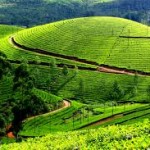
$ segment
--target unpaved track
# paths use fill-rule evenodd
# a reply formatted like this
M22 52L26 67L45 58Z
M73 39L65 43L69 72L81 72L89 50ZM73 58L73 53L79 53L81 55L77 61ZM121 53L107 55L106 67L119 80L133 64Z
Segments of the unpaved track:
M114 67L112 66L100 65L96 62L90 61L85 59L81 59L77 57L75 57L59 54L51 52L45 51L45 50L30 48L20 44L15 41L14 37L10 37L9 41L11 45L12 44L15 47L25 51L31 51L36 53L42 55L52 56L57 58L70 60L72 61L79 62L91 65L97 66L97 70L97 71L106 73L121 74L132 75L132 76L136 74L136 75L141 76L150 76L150 72L147 72L135 70L131 70L123 68ZM96 69L94 70L94 68L88 69L90 68L85 69L87 68L81 68L81 70L83 70L95 71ZM126 38L125 36L124 38Z
M111 116L101 119L98 121L93 122L81 127L80 129L86 128L87 127L91 127L101 125L105 123L109 122L115 119L117 119L123 117L123 116L122 112L121 114L118 114Z
M63 100L63 107L60 108L56 110L48 112L48 113L43 114L30 117L22 121L23 122L28 121L40 116L45 116L56 113L66 108L71 106L71 103L69 101ZM13 132L11 131L10 131L7 133L7 137L10 138L15 138L15 136ZM10 130L12 127L12 124L10 124L7 128L6 130Z
M109 117L96 122L97 123L95 123L92 124L88 127L93 126L101 125L101 124L109 122L115 119L117 119L123 117L123 114L120 114L112 116Z
M59 112L64 109L71 106L71 103L69 101L63 100L63 107L60 108L53 111L51 111L47 113L43 114L30 117L22 121L23 122L28 121L40 116L45 116Z
M150 76L150 72L145 72L133 70L129 70L124 68L120 68L109 66L101 66L97 68L98 71L108 73L120 74L124 74L134 76L134 75L143 76Z

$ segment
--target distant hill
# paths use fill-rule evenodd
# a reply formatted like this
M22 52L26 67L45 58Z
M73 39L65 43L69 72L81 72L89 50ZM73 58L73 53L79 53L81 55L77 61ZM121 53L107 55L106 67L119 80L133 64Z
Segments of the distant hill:
M150 6L150 1L148 0L94 0L35 0L0 0L0 23L3 24L19 25L28 27L47 23L65 19L82 17L93 16L113 16L125 18L144 23L145 24L149 24L150 20L149 18L150 16L149 12Z

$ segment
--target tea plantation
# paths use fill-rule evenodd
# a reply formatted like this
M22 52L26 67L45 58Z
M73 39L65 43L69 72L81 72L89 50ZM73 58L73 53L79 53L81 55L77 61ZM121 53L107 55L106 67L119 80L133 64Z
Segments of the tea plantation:
M80 18L65 20L31 28L24 28L2 25L0 27L0 124L0 135L1 143L0 148L4 149L36 149L36 148L44 150L51 149L84 149L95 150L99 148L104 149L150 149L149 140L150 99L150 50L150 27L133 21L114 17L86 17ZM11 133L17 141L23 141L20 143L5 144L11 140L7 138ZM35 137L32 139L25 139L29 137Z

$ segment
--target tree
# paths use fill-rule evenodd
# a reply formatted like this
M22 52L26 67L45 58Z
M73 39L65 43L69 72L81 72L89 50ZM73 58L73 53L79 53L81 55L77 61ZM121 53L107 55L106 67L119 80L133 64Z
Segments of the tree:
M148 85L147 89L147 93L149 104L150 106L150 85Z
M111 100L117 101L121 99L122 98L124 94L122 89L120 87L117 81L114 81L113 85L112 86L111 93L110 91L110 96Z
M84 96L85 98L85 86L84 82L82 78L80 78L79 83L78 89L76 91L75 95L75 99L79 100L84 103L85 101Z
M11 68L11 66L7 59L7 57L4 53L0 52L0 81L2 79L3 75L6 75L9 71Z
M41 80L40 72L39 67L36 67L32 68L31 72L35 79L35 86L36 88L40 87L40 84L43 83ZM33 61L34 64L38 66L39 65L41 64L41 61L39 57L37 55Z
M113 114L113 108L114 102L116 102L122 98L123 98L124 94L122 89L120 87L117 81L114 81L114 82L111 89L109 98L112 102L112 116Z
M66 80L60 84L60 85L57 89L56 91L57 93L62 89L71 81L76 77L77 73L77 68L75 67L74 71L72 76L69 77L67 76L69 72L68 68L65 68L65 73L68 73L65 75L69 78L66 78ZM64 74L64 73L63 72L63 74Z
M57 89L58 81L60 74L58 69L56 63L55 59L53 59L50 64L49 67L49 73L48 80L46 82L48 89L49 92L53 94L57 94L56 89Z
M14 115L13 124L14 130L16 131L16 135L21 127L22 121L23 120L29 116L37 115L41 113L44 113L48 111L48 107L47 107L45 102L40 98L38 97L32 92L34 87L34 77L30 75L30 69L29 71L28 66L26 63L22 63L21 65L16 68L14 78L14 84L13 88L14 92L15 105L12 110Z
M4 128L5 126L5 120L3 116L1 114L0 117L0 129Z
M68 67L65 65L64 64L62 71L63 75L66 76L68 75L69 71L68 72Z
M130 94L130 98L135 97L138 91L138 88L137 90L139 79L137 73L136 73L133 78L133 80L130 88L129 89Z

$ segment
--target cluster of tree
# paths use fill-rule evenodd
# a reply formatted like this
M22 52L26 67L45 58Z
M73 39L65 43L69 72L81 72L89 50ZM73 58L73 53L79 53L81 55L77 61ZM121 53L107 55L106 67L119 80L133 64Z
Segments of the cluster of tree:
M41 79L39 67L32 67L34 68L28 66L28 62L24 59L21 64L15 66L11 64L10 63L7 59L6 55L0 52L0 81L5 80L6 77L10 79L12 84L11 95L8 99L2 100L0 102L0 135L4 134L7 127L7 126L11 124L11 127L13 131L17 134L21 127L22 123L23 120L28 117L33 116L47 112L51 109L50 108L53 104L47 102L36 96L33 89L36 88L43 88L49 92L53 94L57 95L60 90L77 75L77 72L75 68L75 70L71 76L67 75L69 74L68 67L64 65L63 69L58 69L54 59L50 64L49 67L47 74L47 78L45 78L41 86L41 82L39 82ZM41 62L39 60L35 61L36 66L37 64ZM1 88L8 88L6 87L0 87Z
M95 16L113 16L125 18L144 23L149 24L150 22L150 15L149 11L150 7L150 1L148 0L117 0L110 2L104 3L106 2L95 3L95 1L93 0L88 0L74 1L64 0L60 1L56 0L51 1L51 0L47 1L43 0L5 0L1 0L0 5L2 5L2 7L0 7L0 24L5 24L18 25L30 27L28 26L34 26L39 24L43 24L60 20L64 19L80 17Z
M15 130L17 132L22 121L23 120L29 116L35 115L49 111L48 110L48 108L44 102L32 92L32 90L34 87L34 77L30 75L30 71L28 69L27 64L23 63L17 67L16 68L12 65L9 62L6 57L3 53L0 53L1 54L0 59L0 82L5 77L9 75L9 79L12 80L13 85L12 88L12 93L10 98L9 99L0 101L0 129L3 129L0 131L4 131L1 134L6 131L5 130L6 126L12 123Z
M124 86L121 84L116 80L114 82L108 83L104 80L99 83L99 87L98 85L95 89L96 92L95 93L97 97L98 100L99 98L99 103L104 103L104 104L109 101L113 104L111 105L117 105L121 103L133 102L134 98L135 99L137 95L138 97L138 92L139 80L140 80L137 74L136 74L128 81L126 81L130 83L124 83ZM89 92L93 92L93 88L91 91L88 91L86 87L86 83L85 83L83 78L81 78L78 83L78 86L75 91L73 99L77 99L78 100L81 102L85 103L89 103L88 98L88 94ZM143 102L149 103L150 101L150 86L146 86L148 87L145 89L146 96L143 100ZM90 103L93 102L94 102L94 97L92 100L90 95ZM98 102L97 100L96 102Z

